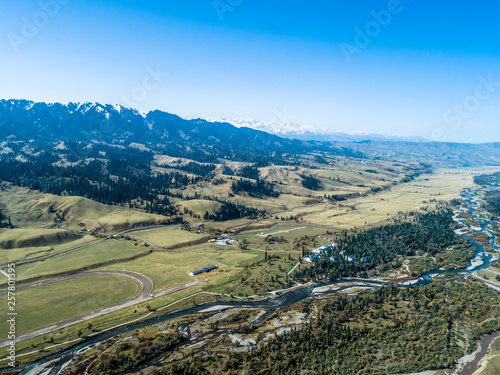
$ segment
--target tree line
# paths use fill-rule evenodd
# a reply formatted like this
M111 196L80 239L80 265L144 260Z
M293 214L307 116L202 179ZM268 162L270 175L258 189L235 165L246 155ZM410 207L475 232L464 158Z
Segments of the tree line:
M310 267L302 267L293 275L297 280L306 281L334 280L344 277L369 277L376 271L382 271L401 266L397 262L398 256L411 256L427 254L433 256L451 246L463 243L463 239L452 231L457 227L452 218L453 213L450 207L442 207L433 212L423 213L409 213L394 223L350 234L345 231L337 235L337 247L321 258L313 262ZM335 256L335 260L330 259Z

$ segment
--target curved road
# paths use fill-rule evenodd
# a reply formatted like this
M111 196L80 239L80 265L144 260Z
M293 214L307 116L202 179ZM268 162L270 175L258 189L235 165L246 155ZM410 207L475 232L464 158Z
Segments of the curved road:
M60 277L55 278L18 287L16 287L16 292L53 283L75 278L80 277L95 275L114 275L125 276L134 279L140 283L142 287L139 293L134 296L133 299L141 297L147 297L151 293L153 289L153 285L152 281L148 278L142 275L133 272L125 271L90 271L88 272L83 272ZM7 294L7 290L1 290L0 295L4 295Z
M37 287L77 277L93 275L117 275L131 278L137 281L141 284L141 290L132 298L120 304L65 320L27 333L16 336L16 342L19 342L49 333L53 331L79 323L132 306L145 301L151 299L150 295L153 290L153 282L148 278L143 275L127 271L113 271L94 271L86 272L60 277L45 281L31 284L16 288L16 291ZM155 297L167 295L198 284L205 280L194 280L156 293ZM5 340L0 343L0 348L8 346L11 341ZM0 295L5 294L7 291L1 291Z

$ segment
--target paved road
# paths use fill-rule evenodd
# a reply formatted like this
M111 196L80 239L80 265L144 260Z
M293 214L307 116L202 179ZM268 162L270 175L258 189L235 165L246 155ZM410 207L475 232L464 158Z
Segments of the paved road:
M119 275L132 278L140 282L142 286L141 291L132 298L127 301L117 305L65 320L24 334L19 335L15 338L17 343L26 340L42 335L79 323L132 306L152 298L148 295L153 291L153 284L151 280L144 276L133 272L123 271L92 271L58 278L55 280L44 281L44 285L50 282L55 282L64 280L68 278L91 275L104 275L108 274L115 275ZM155 294L155 297L159 297L185 289L203 282L203 280L195 280L162 291ZM9 345L9 340L0 342L0 348L4 347ZM26 287L38 287L38 282L36 285L31 284Z
M287 276L291 274L296 268L300 266L300 262L296 262L298 263L287 273Z
M288 233L292 231L303 229L307 228L307 226L301 226L303 227L299 227L286 230L281 230L273 233L265 234L260 234L256 236L263 237L271 236L273 235L283 233Z

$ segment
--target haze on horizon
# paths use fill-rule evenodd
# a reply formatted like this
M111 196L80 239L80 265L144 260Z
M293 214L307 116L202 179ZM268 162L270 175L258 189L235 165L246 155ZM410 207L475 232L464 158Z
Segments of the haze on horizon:
M0 49L3 57L0 61L0 98L55 102L94 102L120 104L146 111L158 109L184 116L224 118L251 118L266 121L289 122L339 130L422 137L442 141L465 142L487 142L500 141L498 126L500 110L500 25L496 19L500 5L492 2L482 3L462 2L449 5L423 0L358 1L342 0L333 3L323 0L311 4L295 1L267 3L261 0L113 1L41 0L37 2L4 2L0 18Z

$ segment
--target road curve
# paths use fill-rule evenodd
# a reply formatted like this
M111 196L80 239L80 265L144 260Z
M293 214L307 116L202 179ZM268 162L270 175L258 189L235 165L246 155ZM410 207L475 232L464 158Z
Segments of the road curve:
M148 297L153 289L153 285L152 281L148 278L140 274L132 272L126 271L110 271L105 270L101 271L95 271L83 272L59 277L51 279L16 287L16 292L32 288L46 285L75 278L80 277L95 275L115 275L124 276L137 280L141 285L141 290L132 298L144 297ZM7 294L7 290L1 290L0 295L4 295Z
M16 336L16 343L42 335L79 323L132 306L145 301L151 299L150 294L153 289L153 284L150 279L142 275L133 272L123 271L90 271L49 280L43 282L42 286L52 282L57 282L76 277L92 275L119 275L132 278L140 282L143 288L132 298L120 304L78 316L23 334ZM203 282L203 280L194 280L156 293L156 297L162 296L182 290ZM0 348L7 346L11 343L8 339L0 342ZM39 286L39 283L35 283L24 286L24 289L32 288ZM22 289L18 287L16 291Z

